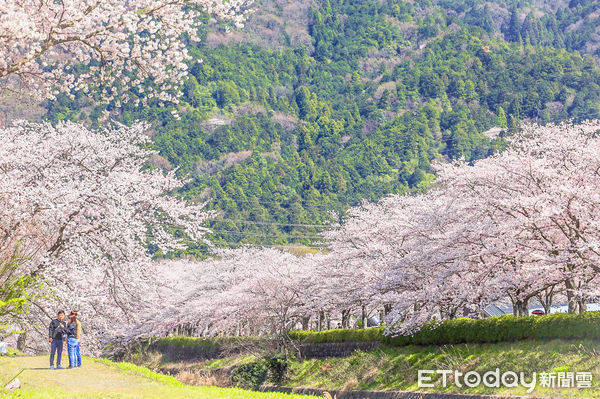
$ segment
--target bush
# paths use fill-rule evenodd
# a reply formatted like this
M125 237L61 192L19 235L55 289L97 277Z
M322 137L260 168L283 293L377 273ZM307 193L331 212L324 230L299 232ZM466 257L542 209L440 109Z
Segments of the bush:
M290 331L290 338L299 341L309 343L317 343L355 341L380 341L390 345L401 346L413 344L422 345L433 345L467 343L486 343L507 342L525 339L556 339L587 338L596 339L600 338L600 312L587 312L580 314L570 314L560 313L543 316L525 316L517 317L510 315L475 320L466 318L451 320L426 325L420 330L411 336L385 336L383 327L366 329L338 329L322 331Z
M241 365L234 370L231 377L232 382L237 386L242 388L256 390L264 383L267 377L267 373L268 371L267 366L264 361L261 360Z
M268 378L269 382L279 385L286 380L289 363L288 359L280 356L275 357L267 358L266 357L265 361L268 371Z
M285 380L288 368L288 360L282 357L277 356L275 357L267 357L250 363L244 364L238 367L233 371L231 379L236 386L247 389L258 390L261 385L266 381L279 385Z

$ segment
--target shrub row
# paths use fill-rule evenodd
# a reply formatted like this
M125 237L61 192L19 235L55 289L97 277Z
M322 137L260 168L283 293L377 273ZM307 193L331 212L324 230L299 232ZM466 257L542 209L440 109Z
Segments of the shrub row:
M516 317L509 315L476 320L465 318L446 321L440 323L426 325L421 330L410 336L385 336L383 328L359 329L340 329L321 331L291 331L290 337L301 342L312 343L355 341L381 341L387 344L400 346L413 344L422 345L433 345L463 343L484 343L507 342L525 339L545 339L600 338L600 312L586 312L581 314L570 314L560 313L543 316L526 316Z
M335 329L320 331L316 331L296 330L289 333L291 339L304 343L321 343L344 342L369 341L381 341L384 337L384 330L383 326L378 328L358 329Z
M562 339L583 338L600 339L600 311L577 314L560 313L543 316L528 316L516 317L509 315L476 320L464 318L426 325L418 332L409 336L385 336L383 327L363 329L336 329L321 331L306 331L296 330L289 333L290 338L303 343L357 342L364 341L378 341L388 344L400 346L413 344L422 345L432 345L462 343L484 343L507 342L525 339ZM214 337L210 338L175 336L162 338L154 343L153 347L190 348L210 352L252 344L256 345L265 340L255 337Z

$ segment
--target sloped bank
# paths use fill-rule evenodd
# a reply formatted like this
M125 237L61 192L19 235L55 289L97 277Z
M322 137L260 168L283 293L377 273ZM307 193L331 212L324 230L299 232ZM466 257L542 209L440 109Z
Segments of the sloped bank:
M418 370L457 370L463 373L475 371L481 374L497 368L503 371L525 372L528 377L533 373L546 373L591 372L594 378L590 388L548 388L538 385L531 395L537 397L600 397L600 342L596 340L556 340L527 340L490 344L464 344L433 346L411 346L397 347L383 345L368 351L355 350L350 356L306 359L289 359L284 376L278 384L268 381L261 365L264 359L250 355L230 357L180 365L171 364L168 372L185 383L231 386L242 386L248 388L320 393L321 391L338 392L337 399L358 397L365 398L411 398L412 393L419 391L446 395L443 398L453 398L451 394L511 396L528 396L526 388L521 386L514 388L489 388L482 385L474 388L457 387L450 377L447 387L442 386L441 378L434 378L434 387L425 389L418 387ZM430 396L434 399L442 396Z
M420 388L418 382L418 370L455 370L464 374L472 370L482 375L488 371L499 369L501 373L510 371L525 373L528 379L534 372L540 378L541 373L552 373L556 379L559 373L591 372L594 379L590 388L583 389L573 388L544 387L538 384L531 394L535 396L556 397L600 397L600 341L591 339L581 340L526 340L489 344L464 344L433 346L410 346L398 347L384 346L368 352L358 351L347 357L337 358L295 360L290 362L287 379L282 385L289 388L304 387L345 391L400 391L404 392L425 391L441 393L512 396L527 395L527 390L524 386L491 388L481 385L473 388L455 385L451 375L448 379L447 386L443 386L441 376L433 376L434 388Z
M444 322L436 328L428 326L410 337L385 337L381 328L362 330L296 331L289 333L299 351L287 359L282 359L268 341L251 338L238 338L228 337L214 339L173 337L163 338L151 345L155 362L152 368L173 375L185 383L248 387L254 389L273 384L290 390L297 387L342 391L390 391L413 392L419 390L417 380L418 370L457 370L461 372L475 371L481 374L497 368L503 371L547 373L592 372L594 379L591 387L586 389L566 388L555 389L538 386L533 394L537 396L566 397L600 397L600 312L588 312L580 315L555 315L536 317L518 317L506 316L481 320L460 319ZM459 387L451 383L444 388L438 378L429 392L482 395L526 395L526 388L490 388L483 386L471 388ZM146 354L140 357L142 365L150 365L142 359L152 357Z

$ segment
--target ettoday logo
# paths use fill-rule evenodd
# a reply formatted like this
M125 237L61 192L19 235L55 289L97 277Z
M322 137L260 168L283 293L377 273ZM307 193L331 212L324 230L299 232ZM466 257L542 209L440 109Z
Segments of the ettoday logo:
M534 372L527 376L524 372L505 371L501 373L499 367L494 370L488 371L482 374L476 371L471 371L464 373L457 370L418 370L418 388L431 388L435 387L434 380L436 376L441 376L441 384L444 389L448 386L452 376L452 383L459 388L464 387L474 388L482 384L489 388L498 388L502 387L513 388L521 386L527 388L527 393L531 393L537 386L551 388L571 388L575 387L581 389L591 387L592 379L592 374L589 372L562 372L540 373Z

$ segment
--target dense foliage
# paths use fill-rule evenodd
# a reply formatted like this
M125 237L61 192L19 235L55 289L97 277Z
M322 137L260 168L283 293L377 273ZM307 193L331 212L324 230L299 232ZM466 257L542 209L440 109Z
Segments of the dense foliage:
M487 132L494 126L510 132L524 118L546 123L570 118L578 120L600 116L600 73L594 59L571 50L584 50L589 41L579 29L567 31L565 27L579 20L595 6L589 2L575 2L569 7L536 18L532 13L523 20L529 1L497 1L504 13L500 19L481 1L441 1L412 4L400 0L376 1L319 0L308 12L306 31L311 43L293 43L283 24L284 47L253 44L250 38L227 44L214 43L221 27L204 25L200 34L206 44L187 46L193 59L178 106L147 98L145 89L131 89L130 96L148 100L148 106L135 106L135 100L121 106L94 104L81 94L72 99L62 96L47 105L50 120L75 119L100 124L105 110L126 123L139 119L150 121L155 125L154 138L161 157L153 165L168 168L177 166L194 178L181 192L187 197L208 200L208 208L224 212L221 219L213 220L214 240L225 247L243 244L318 244L321 225L333 219L331 211L339 213L363 200L376 200L388 194L425 189L433 178L431 162L439 158L475 160L486 156L502 146L502 131ZM277 22L260 20L261 10L247 25L257 30L265 23L270 29Z
M16 254L6 260L0 262L0 339L8 335L18 332L19 321L28 310L32 299L40 296L36 292L39 287L38 281L35 277L18 275L15 272L22 262L17 253Z

